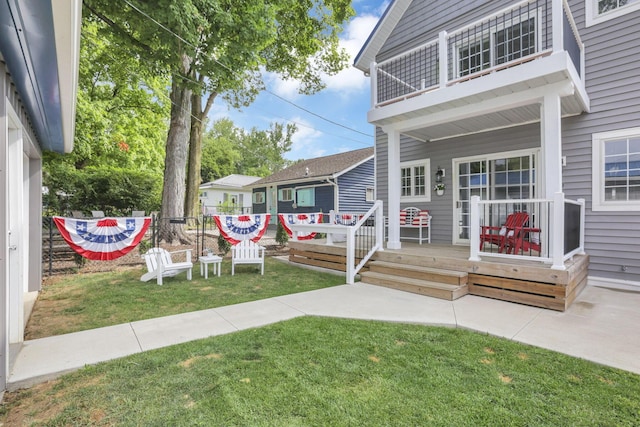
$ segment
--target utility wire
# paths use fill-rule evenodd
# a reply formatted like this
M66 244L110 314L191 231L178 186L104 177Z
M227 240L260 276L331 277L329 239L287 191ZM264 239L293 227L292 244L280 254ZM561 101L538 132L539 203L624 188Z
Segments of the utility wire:
M301 106L265 88L265 91L275 97L303 111L331 124L368 137L373 137L373 135L365 133L332 120ZM128 5L142 15L153 22L161 28L181 41L197 50L198 50L198 47L189 42L179 35L137 7L127 0L122 0ZM240 79L242 77L237 72L221 62L216 58L212 58L216 63L226 69Z

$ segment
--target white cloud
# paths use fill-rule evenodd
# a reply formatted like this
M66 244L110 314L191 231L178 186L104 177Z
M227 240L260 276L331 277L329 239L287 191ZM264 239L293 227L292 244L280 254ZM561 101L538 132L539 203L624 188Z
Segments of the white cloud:
M290 160L307 159L318 157L325 155L327 151L322 142L324 135L322 132L313 128L312 124L298 116L290 119L297 124L298 130L292 138L292 146L290 151L284 156Z

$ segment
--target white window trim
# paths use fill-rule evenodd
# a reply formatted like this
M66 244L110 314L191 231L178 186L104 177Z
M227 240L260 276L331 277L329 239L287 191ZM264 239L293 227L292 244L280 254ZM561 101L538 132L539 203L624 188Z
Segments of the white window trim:
M376 198L375 193L375 187L369 186L368 185L365 189L365 201L368 202L375 202Z
M598 8L597 4L598 0L585 0L585 15L586 19L585 26L587 27L611 20L635 11L640 10L640 1L639 1L619 7L611 11L601 14L597 12Z
M604 141L622 138L628 138L634 136L640 136L640 127L635 127L619 130L592 134L592 211L640 211L640 200L636 201L605 201L603 184L604 168L603 160L604 156Z
M284 202L289 201L293 201L294 199L295 189L293 188L282 188L278 190L278 201L282 201ZM284 199L285 195L285 191L289 191L289 198Z
M254 192L253 195L253 203L256 204L264 204L265 202L265 193L264 191L260 191L258 192ZM260 201L257 199L261 199L261 201Z
M410 167L412 168L416 166L424 166L425 170L425 195L415 196L400 196L401 203L408 202L431 202L431 176L430 159L421 159L419 160L409 161L400 163L400 168L398 172L401 173L402 169ZM413 172L412 175L412 191L414 187L413 176ZM398 191L402 191L402 188L399 188Z
M483 31L480 40L481 46L485 38L489 37L489 67L463 76L460 75L460 57L459 52L461 48L471 45L462 40L456 43L454 53L455 58L454 67L454 75L458 78L471 76L477 73L481 73L496 67L494 49L495 47L494 36L496 32L504 30L520 23L527 15L527 14L523 14L500 24L488 30ZM529 17L535 17L535 44L535 52L539 52L542 45L542 30L541 25L542 17L541 8L537 8L534 13L528 14ZM501 66L505 64L500 64Z

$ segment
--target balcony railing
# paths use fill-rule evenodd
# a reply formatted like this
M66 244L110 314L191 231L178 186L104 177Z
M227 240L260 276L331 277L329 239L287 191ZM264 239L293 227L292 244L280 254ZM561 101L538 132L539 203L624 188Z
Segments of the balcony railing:
M576 201L565 199L561 192L555 194L553 200L537 199L481 201L478 196L473 196L471 202L471 229L470 242L471 260L478 260L484 256L535 260L551 264L553 269L564 269L564 262L577 254L584 253L584 227L585 203L583 199ZM519 216L520 222L508 224L508 217L513 213L524 214ZM483 234L492 236L483 238Z
M449 32L442 31L438 38L399 55L372 66L372 85L373 105L379 107L514 66L562 50L568 53L579 75L583 76L584 48L566 0L525 0L466 26Z

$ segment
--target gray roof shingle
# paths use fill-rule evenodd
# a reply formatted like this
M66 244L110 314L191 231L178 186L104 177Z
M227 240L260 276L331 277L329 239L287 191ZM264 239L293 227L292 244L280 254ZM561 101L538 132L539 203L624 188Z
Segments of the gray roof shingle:
M371 147L337 154L300 161L291 166L253 183L252 187L278 182L286 182L313 179L311 178L323 179L337 175L363 162L374 155L374 149Z

